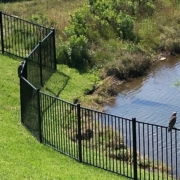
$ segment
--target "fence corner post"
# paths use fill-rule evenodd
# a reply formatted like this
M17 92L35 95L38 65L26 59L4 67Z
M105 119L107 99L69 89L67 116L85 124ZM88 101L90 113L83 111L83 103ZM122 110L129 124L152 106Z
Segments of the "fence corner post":
M43 77L42 72L42 41L39 41L39 59L40 73L40 82L41 86L43 86L43 82L42 75Z
M3 30L3 26L2 15L2 11L0 11L0 27L1 39L1 43L2 53L4 53L4 43Z
M28 59L26 57L24 60L23 70L22 71L22 75L26 80L27 78L27 63Z
M53 34L53 43L54 57L54 70L57 70L57 66L56 53L56 49L55 36L55 30L56 29L52 28Z
M39 132L39 142L42 143L42 134L41 121L41 115L40 102L40 89L38 89L36 90L37 94L37 98L38 112L38 118Z
M82 151L81 136L81 121L80 108L80 104L77 104L77 113L78 127L78 146L79 158L79 162L82 162Z
M20 110L21 114L21 122L23 125L23 96L22 98L23 92L23 81L22 77L19 78L20 84L20 106L21 112Z
M132 126L133 140L133 156L134 170L134 179L137 180L137 146L136 137L137 139L136 134L136 118L132 118Z

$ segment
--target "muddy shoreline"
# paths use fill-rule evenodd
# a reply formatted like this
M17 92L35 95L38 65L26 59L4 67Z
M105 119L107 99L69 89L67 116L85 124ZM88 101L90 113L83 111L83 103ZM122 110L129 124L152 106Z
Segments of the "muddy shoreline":
M116 77L112 76L109 76L104 79L103 79L99 85L93 87L86 95L87 97L90 96L93 101L87 104L85 104L86 107L93 108L93 110L95 106L96 110L103 111L105 111L106 110L104 106L107 105L114 105L116 98L123 84L127 82L134 81L132 80L138 77L132 77L124 79L121 79L121 80ZM154 57L150 68L145 72L144 71L144 75L150 70L153 65L160 61L164 61L173 56L178 56L180 55L175 53L169 52L161 52ZM84 104L82 101L82 105Z

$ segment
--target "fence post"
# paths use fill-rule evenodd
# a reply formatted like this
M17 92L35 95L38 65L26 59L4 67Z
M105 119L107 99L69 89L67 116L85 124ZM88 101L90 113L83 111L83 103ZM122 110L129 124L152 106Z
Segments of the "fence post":
M21 115L21 122L23 125L23 96L22 98L23 92L23 81L22 77L18 78L20 79L20 101Z
M40 68L39 66L40 70L40 82L41 86L43 86L42 73L42 50L41 43L43 42L39 41L39 64Z
M0 11L0 27L1 31L0 29L1 35L1 43L2 49L2 53L4 53L4 43L3 32L3 28L2 15L2 11Z
M79 157L79 161L82 162L82 151L81 136L81 121L80 108L80 104L77 104L77 113L78 127L78 147Z
M55 30L56 29L52 28L53 34L53 49L54 53L53 51L54 55L54 70L57 70L57 66L56 55L56 49L55 36Z
M23 68L22 75L19 79L20 85L20 99L21 113L21 122L23 125L23 119L24 121L23 117L24 109L24 105L23 101L24 103L23 95L25 87L24 86L24 82L23 78L27 79L27 59L25 59L24 62Z
M38 118L39 132L39 142L42 143L42 137L41 124L41 115L40 102L40 92L39 91L41 90L37 89L36 94L37 92L37 98L38 112Z
M137 180L137 150L136 135L136 118L132 118L132 126L133 140L133 155L134 169L134 179Z
M28 59L26 58L25 57L24 62L22 74L22 75L27 81L27 63Z

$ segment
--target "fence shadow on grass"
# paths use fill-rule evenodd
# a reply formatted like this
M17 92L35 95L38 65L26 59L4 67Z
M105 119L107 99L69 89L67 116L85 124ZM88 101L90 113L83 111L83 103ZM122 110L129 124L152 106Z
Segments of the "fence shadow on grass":
M46 92L51 94L55 96L55 97L59 97L61 93L65 88L67 85L69 81L70 77L68 76L64 73L57 70L53 73L52 78L52 80L50 76L49 81L50 82L52 83L50 84L47 82L45 85L43 90ZM56 77L54 80L53 77L56 76Z

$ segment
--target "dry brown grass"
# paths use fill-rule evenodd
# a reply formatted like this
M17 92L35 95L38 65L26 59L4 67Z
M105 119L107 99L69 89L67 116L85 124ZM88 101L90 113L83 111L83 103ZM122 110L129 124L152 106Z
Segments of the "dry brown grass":
M91 149L99 149L101 146L104 152L115 150L126 149L126 145L124 142L124 141L123 137L121 133L115 130L110 127L106 126L102 123L98 123L94 120L89 121L88 123L84 122L83 123L83 118L82 121L83 124L81 128L81 136L78 135L77 130L76 128L72 129L72 132L69 133L69 139L76 141L81 137L81 141L83 142L84 146L86 146ZM68 131L70 130L69 128Z
M67 27L70 15L71 14L82 5L82 1L80 0L41 0L35 1L37 0L33 0L31 1L20 2L1 4L0 7L3 12L7 12L11 14L15 15L24 19L28 20L34 15L42 15L49 18L47 19L51 22L55 22L55 28L59 34L65 27Z
M82 106L87 107L94 109L96 109L100 111L104 111L105 109L104 105L107 104L109 104L110 105L115 103L115 100L121 86L125 81L126 80L120 80L117 78L113 76L108 76L99 83L96 88L94 92L93 90L93 93L85 96L86 97L81 97L81 102Z

